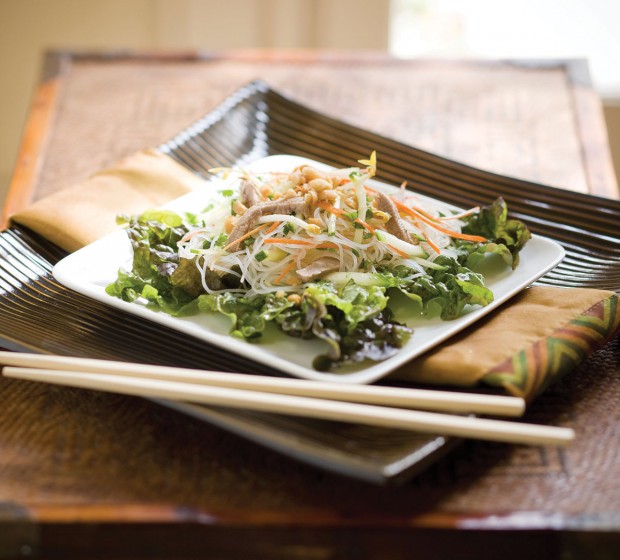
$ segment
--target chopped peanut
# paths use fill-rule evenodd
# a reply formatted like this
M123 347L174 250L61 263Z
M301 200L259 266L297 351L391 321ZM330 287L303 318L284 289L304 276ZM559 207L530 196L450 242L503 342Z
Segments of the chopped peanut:
M224 228L227 234L231 233L234 227L236 221L235 216L231 216L233 215L227 217L225 221Z
M324 179L317 178L312 180L308 182L308 186L318 192L332 188L331 182L329 182Z
M310 166L304 166L301 170L303 174L306 181L310 182L315 179L329 180L329 176L325 173L318 170Z
M288 200L288 199L296 197L297 195L296 191L292 189L289 189L283 193L281 198L284 200Z
M345 199L345 204L350 207L356 208L357 206L357 202L356 197L352 196L347 196Z
M325 190L320 192L318 195L318 199L321 200L326 200L332 202L333 202L338 199L338 195L337 191L329 189L330 190Z
M305 183L306 181L301 171L302 170L297 169L291 174L289 178L293 185L301 185Z
M318 201L318 197L316 191L312 190L305 195L305 200L308 205L312 207L314 207Z
M233 204L232 208L237 215L242 215L247 211L247 207L241 202L237 199Z

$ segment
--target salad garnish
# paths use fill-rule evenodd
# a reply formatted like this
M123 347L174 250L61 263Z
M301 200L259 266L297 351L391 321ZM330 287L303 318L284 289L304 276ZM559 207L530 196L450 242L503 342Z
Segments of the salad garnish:
M304 164L289 172L254 173L243 169L212 169L227 185L217 192L205 209L183 215L167 210L150 210L138 216L118 218L125 225L133 250L132 270L120 270L116 281L105 288L108 294L130 302L138 300L175 317L215 311L228 317L232 324L230 335L250 341L259 340L269 322L291 337L324 339L329 349L313 361L315 369L326 370L366 360L381 361L397 353L412 335L412 328L395 320L389 302L394 293L401 293L424 315L438 315L446 321L460 316L472 306L487 306L494 298L477 267L491 254L500 256L505 266L516 268L520 251L531 236L523 222L508 218L506 203L500 197L491 205L461 211L410 192L404 183L398 191L373 183L378 163L374 152L357 167L327 170Z

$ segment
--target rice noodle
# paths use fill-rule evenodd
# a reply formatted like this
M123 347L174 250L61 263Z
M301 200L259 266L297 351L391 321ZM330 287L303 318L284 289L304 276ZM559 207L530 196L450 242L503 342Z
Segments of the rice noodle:
M332 255L338 259L340 272L374 272L380 266L403 266L411 270L410 279L425 274L425 270L438 255L434 246L443 254L455 255L449 231L460 232L462 222L457 219L442 222L443 232L409 215L401 215L403 226L415 239L422 239L420 246L428 254L419 258L420 252L409 257L380 239L373 228L382 229L388 217L374 206L372 190L366 191L365 183L374 175L372 160L368 169L351 168L325 172L304 167L287 174L269 173L257 175L237 170L237 184L246 179L256 187L262 198L258 204L267 204L272 200L284 200L292 195L305 197L308 207L307 215L272 214L260 215L254 224L279 224L260 230L240 242L236 251L224 251L231 225L237 219L232 210L236 196L219 196L209 209L199 216L202 224L187 234L179 244L179 257L194 259L201 274L203 287L207 293L217 293L208 286L206 278L209 270L221 275L231 275L239 279L241 287L231 291L247 293L248 296L278 291L289 292L302 291L304 286L295 273L324 256ZM420 208L430 217L446 216L446 207L436 207L402 190L393 198L413 208ZM405 249L411 244L401 243ZM375 224L371 229L367 222Z

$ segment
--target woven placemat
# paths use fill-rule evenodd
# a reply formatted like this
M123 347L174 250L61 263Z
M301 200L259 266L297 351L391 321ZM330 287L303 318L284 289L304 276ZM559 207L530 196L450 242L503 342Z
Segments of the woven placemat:
M230 60L174 62L111 60L76 60L66 78L57 120L52 133L36 194L39 198L79 181L99 169L108 168L120 158L148 146L156 146L201 117L249 80L260 79L296 101L349 123L468 164L502 174L588 193L571 92L564 67L527 68L508 64L475 64L443 62L387 61L366 62L362 65L345 62L249 62Z

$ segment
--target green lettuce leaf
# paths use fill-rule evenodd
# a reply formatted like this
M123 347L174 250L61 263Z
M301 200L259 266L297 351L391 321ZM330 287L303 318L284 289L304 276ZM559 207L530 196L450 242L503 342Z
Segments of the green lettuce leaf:
M323 305L338 308L343 314L347 330L351 331L355 329L359 323L377 314L387 306L388 300L385 287L375 286L360 286L351 281L339 290L332 283L320 282L308 286L304 292L304 297L313 299Z
M151 210L128 220L126 231L133 249L132 271L119 270L117 280L106 287L106 292L110 295L118 297L126 301L134 301L140 297L144 297L154 306L158 306L167 313L175 314L193 299L192 295L182 288L171 283L170 278L178 267L179 261L177 242L189 231L181 216L169 211Z
M443 266L443 270L428 269L428 274L416 278L409 282L404 282L397 287L408 297L422 306L422 314L431 315L439 314L444 321L456 318L462 315L466 305L478 305L485 306L493 301L493 292L484 285L484 277L459 263L456 259L441 254L433 261L438 265Z
M262 334L266 325L266 320L262 313L262 308L264 304L264 297L260 296L256 296L252 298L247 298L231 292L224 292L216 294L203 294L197 298L198 309L202 312L217 312L222 314L229 318L232 324L229 335L247 340L253 340L259 338Z
M521 220L509 219L507 205L501 196L493 204L481 208L480 212L474 214L464 219L466 223L462 229L463 233L483 236L488 239L490 243L478 245L474 244L472 252L482 253L487 252L494 252L500 254L510 267L516 268L519 262L519 252L531 237L531 233L527 227Z

